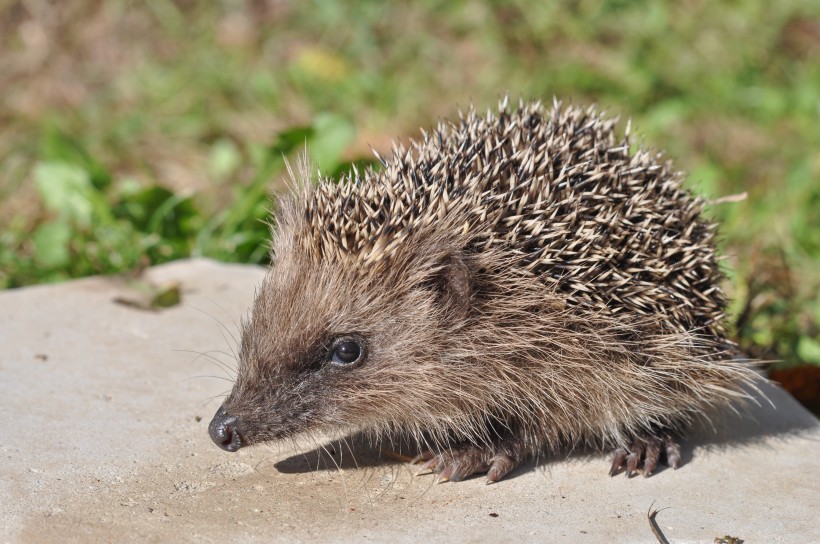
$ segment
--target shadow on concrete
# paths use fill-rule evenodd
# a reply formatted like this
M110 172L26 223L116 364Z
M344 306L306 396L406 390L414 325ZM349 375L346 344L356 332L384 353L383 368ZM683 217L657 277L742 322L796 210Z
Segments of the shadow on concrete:
M725 409L716 414L711 414L708 419L704 418L688 433L687 442L710 451L734 448L745 445L778 440L787 440L795 436L801 435L820 426L820 421L784 390L772 383L760 380L757 384L757 390L745 389L751 399L741 406L735 406L735 410Z
M786 440L820 426L820 422L786 392L773 384L761 381L757 390L747 389L751 400L733 409L725 409L701 418L685 436L681 444L682 467L697 458L697 451L703 449L710 451L732 449L746 445L779 439ZM332 441L275 463L274 468L283 473L301 473L345 469L382 467L406 463L418 453L418 446L408 441L377 444L364 434L357 434L345 439ZM534 469L567 458L579 458L600 463L602 452L586 448L577 448L568 454L540 455L538 460L525 463L506 476L505 480L513 479ZM660 463L654 474L660 474L670 468ZM603 474L610 467L606 464L602 469Z
M336 440L276 462L274 468L284 474L300 474L318 471L335 471L349 469L376 469L409 464L418 451L416 447L406 442L376 445L365 435L357 434L342 440ZM541 458L538 462L530 461L522 464L505 477L504 480L511 480L529 472L540 464L550 462ZM477 474L465 479L482 478L483 474Z
M343 439L335 440L291 456L275 463L275 468L282 473L302 473L320 470L328 470L335 471L340 469L369 468L401 463L406 462L390 452L409 456L409 449L405 448L404 453L390 449L385 445L380 446L372 443L364 434L357 434Z

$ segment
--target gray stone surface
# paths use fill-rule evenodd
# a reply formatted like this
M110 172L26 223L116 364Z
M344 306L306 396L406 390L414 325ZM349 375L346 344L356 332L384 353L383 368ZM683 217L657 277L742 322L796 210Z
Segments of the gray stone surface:
M763 389L776 408L763 401L742 417L731 416L697 431L684 450L685 465L678 471L663 470L650 478L607 477L608 455L579 454L520 469L498 484L487 487L480 478L434 486L432 476L414 477L412 468L354 440L353 453L343 445L306 444L261 446L230 455L213 446L206 433L207 423L230 385L215 358L230 365L236 322L245 314L263 272L258 268L196 260L174 263L151 270L147 276L157 283L180 282L184 296L183 305L159 312L144 311L112 302L114 298L134 296L121 280L98 278L0 293L0 542L245 542L370 541L655 542L645 515L651 504L664 509L656 519L670 542L708 542L727 534L753 542L820 542L820 424L788 395L772 385Z

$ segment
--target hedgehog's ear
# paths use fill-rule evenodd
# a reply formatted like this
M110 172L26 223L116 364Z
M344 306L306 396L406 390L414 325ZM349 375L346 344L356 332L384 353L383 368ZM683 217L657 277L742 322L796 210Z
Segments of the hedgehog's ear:
M472 294L472 283L471 272L462 255L458 254L450 254L443 262L435 278L434 283L438 293L437 302L443 306L450 316L456 319L464 318L469 314Z

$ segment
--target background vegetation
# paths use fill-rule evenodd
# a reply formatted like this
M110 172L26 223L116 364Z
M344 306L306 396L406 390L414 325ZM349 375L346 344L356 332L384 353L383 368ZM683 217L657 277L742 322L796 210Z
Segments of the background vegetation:
M306 145L324 173L334 174L370 156L369 147L389 151L391 138L406 138L473 101L480 108L493 107L501 94L591 103L632 118L645 142L668 151L689 174L691 188L712 198L748 192L746 201L714 205L709 212L721 221L733 317L742 345L757 356L797 363L820 363L820 3L812 0L555 1L352 1L220 0L84 1L0 0L0 289L94 274L137 272L145 266L194 255L254 263L265 261L267 193L281 187L283 159Z

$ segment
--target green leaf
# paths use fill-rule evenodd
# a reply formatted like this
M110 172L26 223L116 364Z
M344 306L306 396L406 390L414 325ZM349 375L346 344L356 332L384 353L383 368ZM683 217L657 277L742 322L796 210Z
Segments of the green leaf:
M688 178L689 185L693 188L694 192L699 195L708 198L716 198L723 195L718 194L719 190L722 172L714 163L706 161L698 165L690 171Z
M33 232L33 238L35 249L35 260L39 265L49 268L55 268L64 266L68 264L70 259L69 250L69 244L71 236L71 229L68 224L61 221L42 225Z
M242 157L240 152L235 143L231 139L224 138L215 142L210 151L209 164L209 169L211 174L214 178L219 180L227 178L235 172L242 162Z
M277 135L276 143L268 149L268 153L269 157L275 160L281 160L283 156L287 156L292 151L298 147L302 147L306 146L308 141L312 139L315 133L314 127L310 126L295 127L281 132Z
M686 119L689 115L689 110L690 106L681 100L675 99L669 99L658 103L646 111L643 121L640 124L641 130L650 133L658 133L664 131L669 130Z
M176 194L161 186L156 185L120 193L120 201L114 206L113 211L115 217L124 220L135 229L145 234L154 234L160 236L165 242L186 245L188 237L196 233L200 226L201 220L200 213L190 196L183 194Z
M64 163L78 167L87 172L92 185L98 189L103 189L109 186L111 182L111 177L104 167L91 156L83 146L74 139L54 127L50 127L45 133L41 142L41 156L48 162Z
M159 290L153 298L150 305L154 308L168 308L181 304L181 290L179 284L172 284Z
M35 166L34 175L37 188L46 207L57 212L63 217L72 219L81 225L86 226L91 223L94 206L91 196L93 190L87 172L78 166L62 163L40 163Z
M350 121L340 116L331 114L319 114L315 120L314 125L315 135L308 145L312 160L316 163L323 174L335 170L340 162L342 154L354 139L356 134L355 128Z
M820 341L807 336L804 336L799 339L797 349L798 356L805 361L813 363L820 363Z

